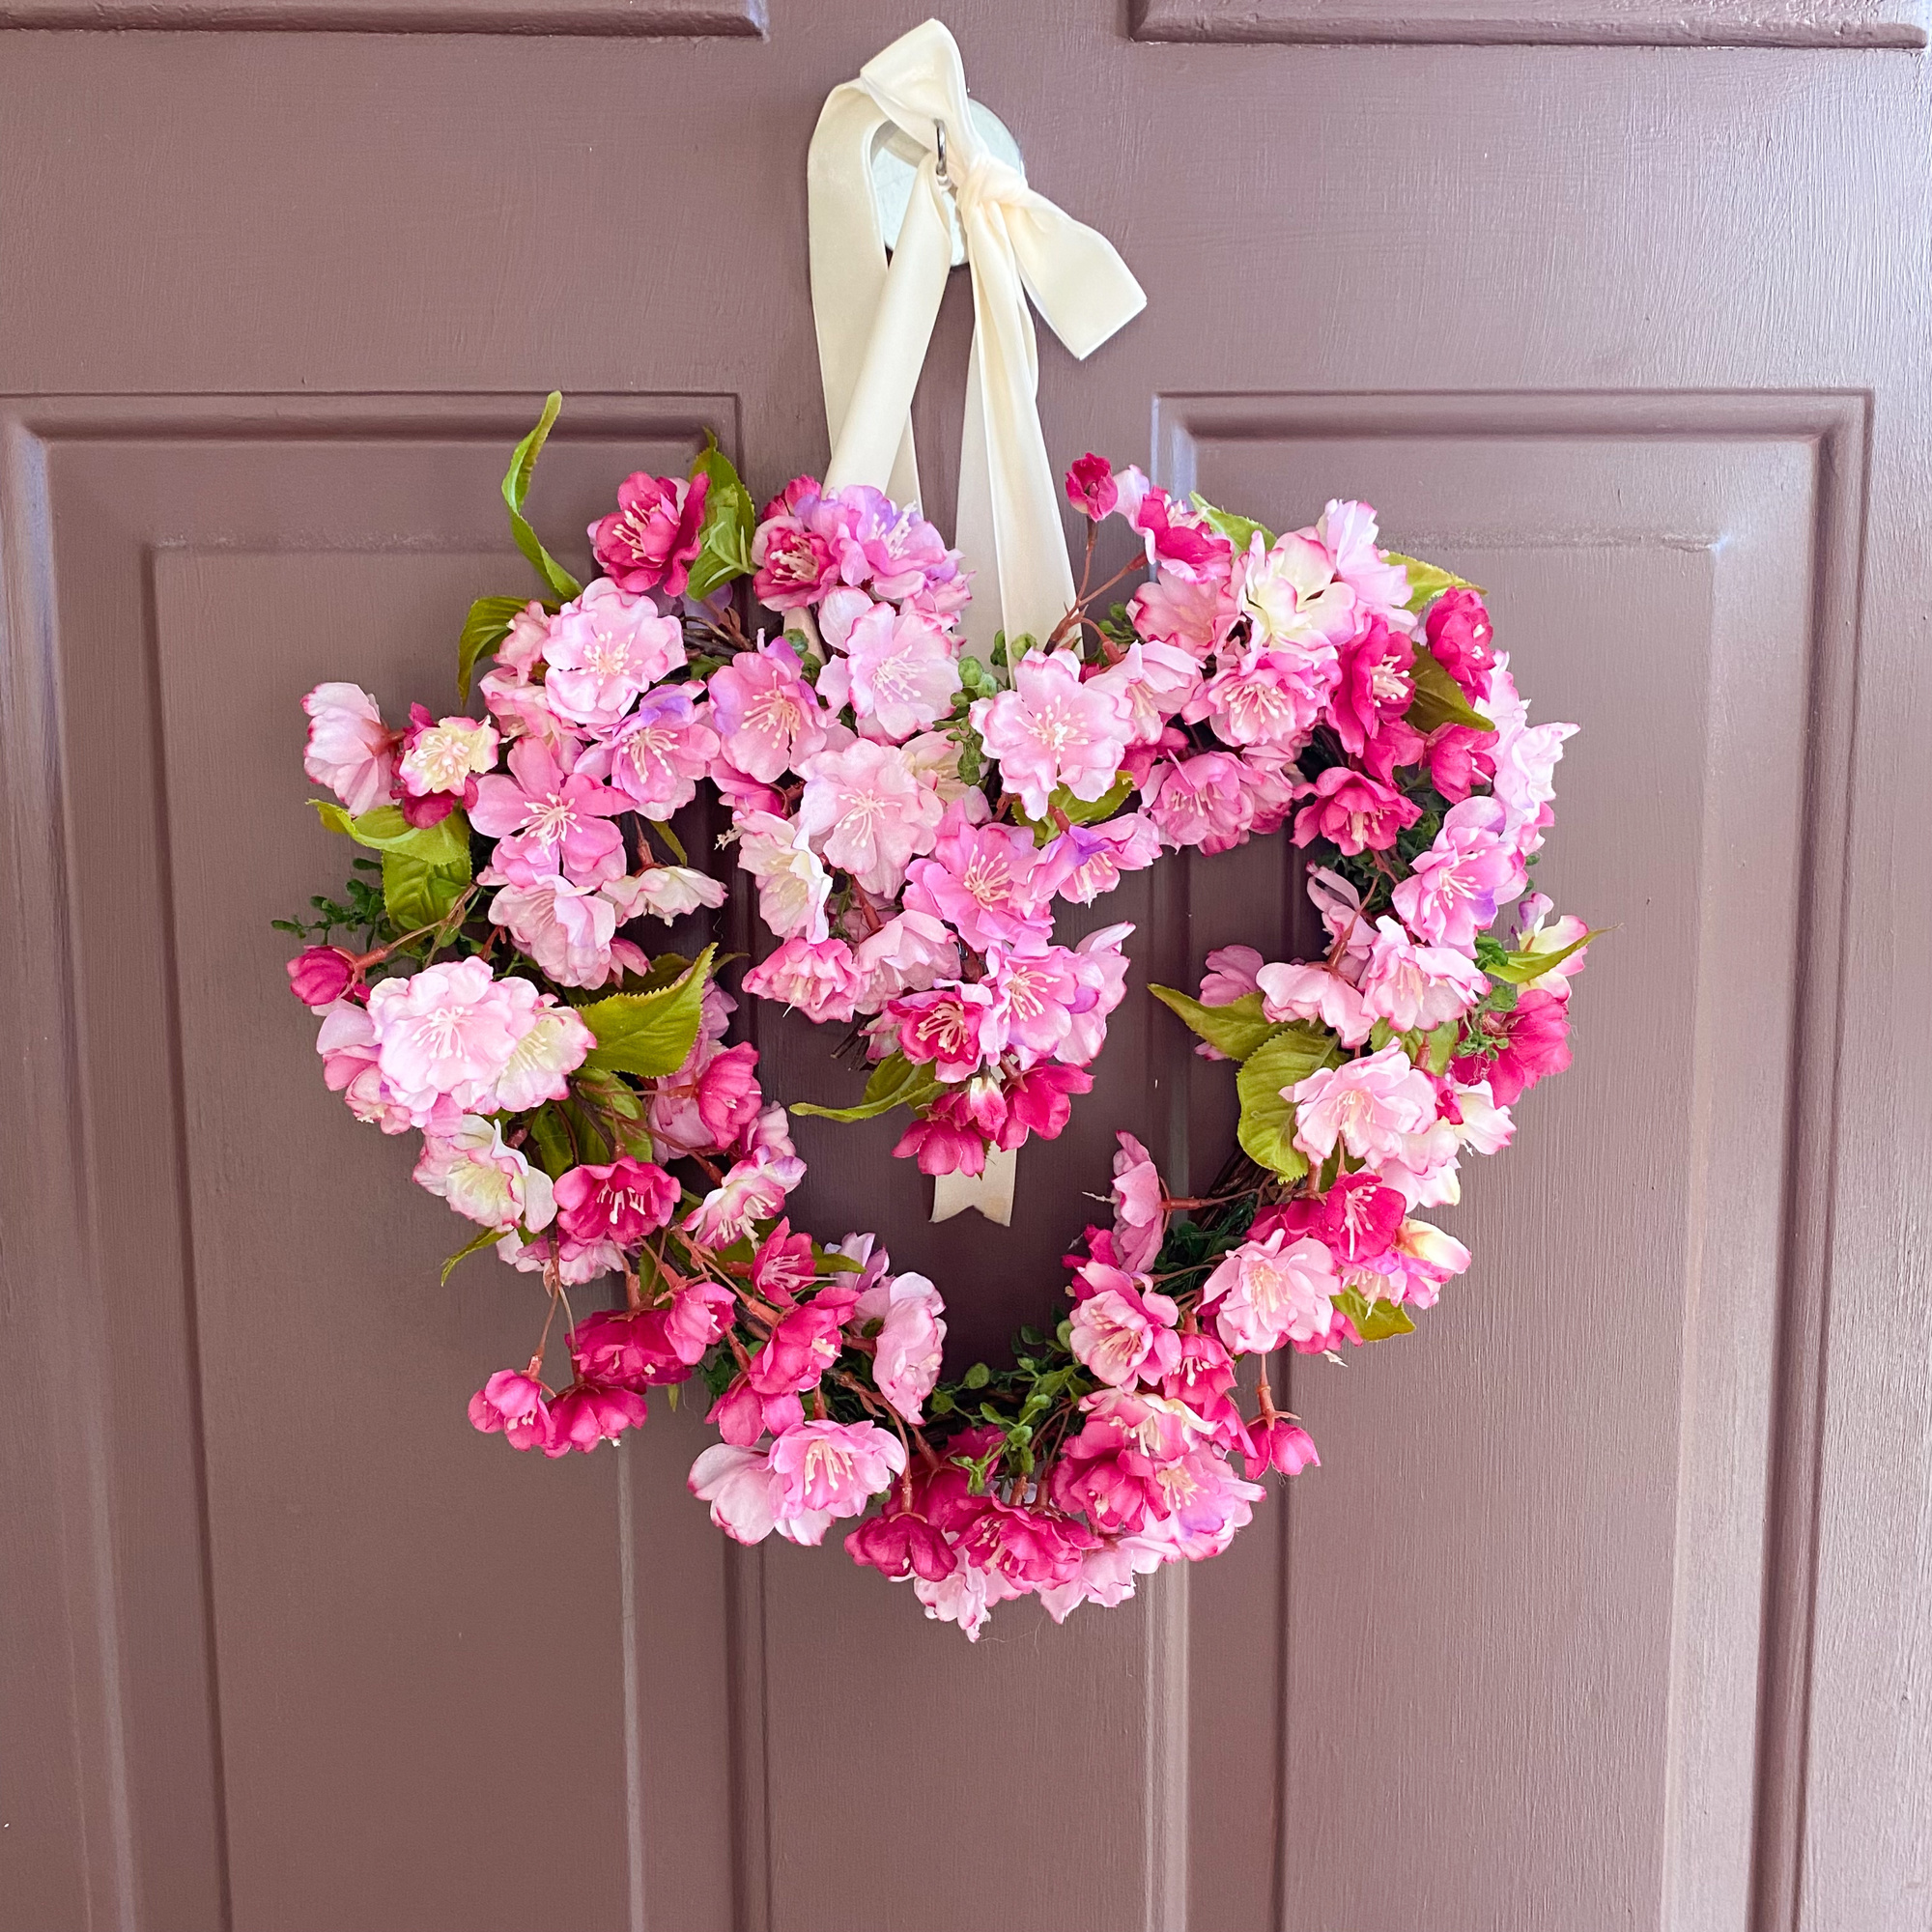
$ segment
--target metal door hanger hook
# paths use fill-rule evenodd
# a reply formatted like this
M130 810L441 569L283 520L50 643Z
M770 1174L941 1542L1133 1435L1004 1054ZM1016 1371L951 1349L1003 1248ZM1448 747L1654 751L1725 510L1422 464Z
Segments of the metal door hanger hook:
M902 129L890 126L879 132L871 156L871 169L881 235L889 249L895 246L919 168L929 151ZM1024 180L1025 169L1017 143L997 117L978 101L969 101L969 112L981 149L1015 169ZM950 195L955 185L950 178L950 141L945 122L935 119L932 152L937 185L949 190L947 211L952 234L952 261L955 267L966 262L965 239Z
M948 169L948 153L946 128L944 120L935 120L936 153L936 178L941 186L951 186Z

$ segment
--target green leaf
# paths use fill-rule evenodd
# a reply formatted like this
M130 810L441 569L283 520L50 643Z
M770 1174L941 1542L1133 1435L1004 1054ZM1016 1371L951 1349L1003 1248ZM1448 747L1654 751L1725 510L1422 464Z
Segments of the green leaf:
M1429 1071L1438 1076L1444 1072L1453 1054L1461 1030L1461 1023L1455 1019L1443 1023L1427 1036L1426 1063Z
M962 1386L969 1389L977 1390L984 1387L991 1381L991 1371L985 1363L980 1362L971 1366L962 1377Z
M1406 716L1408 723L1425 735L1441 724L1453 723L1484 732L1494 732L1494 723L1471 706L1459 685L1432 652L1417 645L1410 670L1414 695Z
M410 827L400 808L388 803L355 818L333 801L311 800L326 828L341 833L366 847L386 853L399 853L444 869L461 869L467 879L469 866L469 831L468 819L459 807L434 825Z
M467 1258L499 1241L505 1231L496 1228L485 1228L443 1263L440 1278L440 1284L445 1285L456 1266Z
M1279 1023L1267 1020L1263 1011L1263 995L1257 990L1222 1007L1208 1007L1185 994L1161 985L1150 984L1148 990L1173 1011L1194 1032L1233 1061L1244 1061L1278 1030Z
M1412 611L1421 610L1443 590L1454 587L1480 591L1480 587L1438 566L1389 550L1381 554L1386 562L1402 566L1407 574L1411 590L1407 608Z
M915 1108L936 1096L940 1085L930 1063L913 1063L896 1051L878 1064L868 1078L863 1101L846 1108L833 1108L807 1102L792 1103L789 1111L843 1122L870 1120L902 1105Z
M541 1166L551 1179L556 1179L574 1165L570 1142L561 1115L554 1102L547 1101L531 1115L528 1122L529 1140L535 1147Z
M1401 1305L1378 1299L1373 1303L1368 1302L1359 1290L1351 1287L1334 1296L1334 1305L1347 1315L1364 1343L1413 1332L1416 1324Z
M1237 1130L1238 1143L1250 1157L1286 1179L1293 1180L1307 1172L1307 1158L1293 1146L1294 1109L1284 1092L1337 1058L1335 1039L1323 1029L1298 1022L1282 1026L1243 1063L1236 1080L1241 1111Z
M512 534L520 549L557 598L576 599L583 586L549 554L522 511L536 461L562 408L561 392L550 392L536 427L517 445L502 483L502 496L509 512Z
M435 866L403 852L391 850L383 853L382 871L384 904L390 922L400 933L410 933L443 923L469 884L470 875L467 850L462 869Z
M1276 540L1274 534L1262 524L1220 509L1209 503L1197 493L1191 493L1192 502L1216 531L1229 539L1237 553L1244 554L1248 552L1253 534L1259 531L1262 536L1264 550L1271 550Z
M1484 970L1492 978L1516 985L1525 985L1548 972L1601 935L1599 929L1591 929L1580 938L1562 948L1548 952L1520 952L1508 953L1502 960L1487 965Z
M524 609L527 600L513 597L488 596L476 599L470 607L459 636L458 690L460 702L468 703L473 672L480 659L491 653L508 633L513 618Z
M695 459L689 475L695 478L701 473L708 478L708 491L699 535L699 552L692 566L686 595L700 600L733 579L751 574L753 567L752 550L756 519L752 499L731 464L719 447L715 435L707 432L706 448Z
M582 1064L587 1071L625 1072L647 1078L662 1078L675 1071L687 1057L697 1034L703 992L716 948L707 946L691 967L669 985L643 993L619 993L577 1009L578 1015L597 1037L598 1043Z
M1058 836L1061 829L1052 814L1057 810L1072 824L1099 823L1114 816L1136 788L1131 773L1122 771L1109 789L1098 800L1087 801L1078 798L1065 785L1057 787L1049 796L1049 812L1043 820L1034 820L1023 813L1017 814L1033 831L1037 846L1042 846Z

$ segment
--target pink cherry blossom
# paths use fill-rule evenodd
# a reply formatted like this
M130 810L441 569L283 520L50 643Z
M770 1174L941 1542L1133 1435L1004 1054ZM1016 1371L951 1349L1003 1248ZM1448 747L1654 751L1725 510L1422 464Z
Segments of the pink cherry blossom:
M592 989L605 985L619 968L612 954L618 909L602 894L551 873L526 884L506 886L493 896L488 910L492 922L504 927L517 947L558 984Z
M549 668L544 684L554 710L572 723L598 728L613 726L644 692L687 661L678 619L661 615L649 596L629 594L609 578L592 582L577 600L565 605L552 628L544 649Z
M729 896L725 884L688 867L648 867L637 875L607 882L599 891L613 907L621 923L648 915L668 923L700 908L717 908Z
M796 934L742 977L742 989L750 996L770 999L800 1009L815 1022L852 1019L856 1009L856 1000L866 981L846 941L832 936L812 941Z
M1135 927L1123 923L1096 929L1080 940L1073 950L1069 964L1082 992L1070 1009L1070 1027L1058 1057L1072 1066L1084 1066L1098 1056L1105 1042L1107 1018L1124 997L1128 963L1122 948Z
M474 957L432 965L411 978L384 980L371 989L367 1009L383 1073L396 1098L408 1107L416 1125L426 1122L439 1098L447 1094L467 1108L488 1092L530 1023L536 989L526 982L497 981L486 963ZM514 982L524 984L527 998L510 990Z
M1208 721L1223 743L1242 748L1266 747L1291 757L1302 749L1333 688L1336 660L1331 646L1317 655L1283 649L1256 650L1217 672L1191 697L1182 715L1191 722Z
M347 992L355 976L355 962L347 954L333 947L315 946L309 948L285 965L293 993L305 1005L319 1012L330 1007Z
M917 860L907 868L911 885L906 903L949 922L970 948L980 952L993 946L1018 946L1032 951L1046 944L1052 925L1044 911L1051 890L1038 876L1040 858L1030 831L997 824L972 825L954 813L943 822L930 858Z
M1307 880L1308 895L1321 916L1332 950L1341 947L1335 969L1352 983L1358 982L1372 948L1373 935L1371 923L1364 917L1359 893L1343 875L1325 867L1311 868Z
M636 593L660 589L672 598L685 591L691 562L697 556L709 483L709 476L701 471L688 481L635 472L617 487L618 510L587 527L595 558L620 589Z
M730 1147L760 1112L762 1097L756 1076L757 1049L748 1042L725 1049L716 1040L699 1037L684 1069L658 1084L651 1102L650 1126L654 1139L674 1153L708 1151Z
M956 977L961 965L958 943L937 917L910 908L867 936L854 948L854 963L866 981L856 1003L859 1012L876 1012L891 999L904 992L925 990L942 979Z
M1408 630L1415 620L1406 611L1411 588L1406 567L1386 561L1376 544L1378 528L1374 508L1358 501L1330 501L1312 534L1333 557L1336 577L1354 591L1358 606L1388 620L1394 629Z
M1449 948L1416 946L1396 921L1385 916L1378 919L1370 958L1360 980L1361 999L1371 1016L1386 1020L1395 1032L1428 1031L1460 1017L1486 995L1490 982L1465 955Z
M739 865L758 882L761 917L772 932L781 938L824 939L828 932L825 909L833 882L802 825L772 813L755 811L737 817Z
M799 657L786 642L773 641L740 654L712 674L708 685L713 724L721 738L722 755L740 773L768 784L796 768L826 744L826 719L817 698L803 676Z
M1198 579L1226 580L1233 564L1233 548L1230 540L1214 529L1204 513L1178 505L1165 490L1146 485L1144 478L1133 483L1133 499L1128 498L1127 478L1117 478L1116 487L1122 499L1121 505L1132 526L1144 536L1149 562L1164 572Z
M462 796L471 777L490 771L497 760L498 737L494 725L454 715L411 734L397 771L407 793L415 798L440 793Z
M546 745L528 738L518 741L507 756L509 776L481 778L469 814L473 827L497 842L492 860L493 874L514 885L528 886L560 870L573 884L592 887L624 874L623 835L609 820L633 807L624 795L564 766Z
M1249 620L1254 644L1264 650L1292 645L1306 653L1310 683L1322 676L1331 686L1335 673L1334 647L1357 627L1356 597L1350 586L1336 580L1333 558L1309 531L1285 535L1267 550L1257 530L1239 563L1237 595L1240 612Z
M1211 752L1158 765L1144 791L1151 816L1165 838L1176 847L1197 846L1209 855L1234 848L1247 836L1253 819L1253 803L1244 785L1239 761L1229 753Z
M1259 1475L1269 1468L1292 1477L1310 1466L1319 1466L1321 1461L1312 1438L1304 1429L1287 1417L1278 1415L1269 1423L1255 1432L1253 1437L1254 1453L1246 1458L1250 1475Z
M698 1500L708 1503L713 1524L740 1543L754 1544L763 1540L776 1526L776 1491L768 1451L726 1443L712 1444L697 1457L688 1477L688 1488Z
M826 1370L836 1361L843 1344L841 1330L859 1297L856 1289L833 1287L822 1290L810 1303L789 1308L774 1325L765 1342L752 1357L746 1371L747 1384L760 1397L805 1393L816 1387Z
M1100 1380L1116 1387L1130 1385L1143 1376L1153 1382L1179 1361L1179 1308L1170 1297L1139 1285L1127 1272L1091 1262L1083 1272L1088 1283L1105 1282L1076 1302L1071 1319L1069 1345L1074 1355Z
M1259 989L1258 974L1264 963L1263 955L1252 948L1236 945L1213 950L1207 954L1199 997L1203 1006L1225 1007Z
M980 1128L958 1122L940 1110L924 1118L915 1119L893 1148L894 1158L913 1158L922 1173L934 1176L957 1172L976 1177L983 1172L987 1143Z
M956 646L939 622L918 611L895 611L890 605L877 605L853 626L847 642L851 702L864 731L897 742L945 720L962 684L955 660Z
M993 1003L992 991L981 984L949 984L894 999L884 1008L885 1016L896 1030L898 1050L915 1063L932 1062L939 1080L949 1083L966 1080L994 1050L986 1043Z
M1492 624L1480 595L1469 589L1449 587L1429 605L1424 623L1428 648L1471 700L1484 696L1494 662Z
M935 793L921 785L899 748L860 740L841 750L819 753L800 766L806 781L797 819L826 863L851 874L865 891L887 897L898 893L910 859L931 849L944 810Z
M897 1436L871 1423L844 1424L829 1421L808 1421L779 1436L771 1449L770 1467L777 1486L776 1512L781 1523L787 1519L798 1524L814 1516L850 1517L861 1514L871 1496L887 1490L906 1466L906 1451ZM822 1524L815 1535L799 1535L795 1540L815 1544L823 1537Z
M555 1437L546 1388L531 1374L507 1370L495 1373L469 1400L469 1414L472 1426L481 1433L502 1433L511 1447L520 1451L547 1448Z
M1117 1135L1119 1146L1113 1160L1114 1242L1121 1266L1130 1273L1141 1273L1151 1268L1164 1239L1166 1219L1164 1188L1151 1153L1132 1134L1121 1130Z
M1256 977L1264 995L1264 1015L1272 1021L1317 1020L1333 1031L1345 1046L1357 1046L1368 1038L1374 1020L1359 991L1322 962L1272 963L1262 968Z
M1158 744L1168 720L1189 708L1202 688L1201 661L1192 649L1158 638L1143 638L1130 644L1119 662L1085 680L1092 687L1121 699L1128 719L1127 743L1130 749Z
M374 1030L365 1007L344 998L325 1010L317 1039L317 1053L322 1056L325 1083L329 1091L341 1093L352 1113L358 1121L379 1125L386 1135L409 1131L413 1124L411 1107L398 1097L382 1075ZM448 1128L460 1117L461 1109L443 1095L432 1108L427 1123Z
M1152 866L1160 851L1160 833L1151 819L1138 813L1126 813L1097 825L1071 824L1039 852L1034 881L1043 897L1056 894L1079 904L1089 904L1115 889L1123 873Z
M1295 1146L1313 1160L1325 1161L1339 1138L1353 1159L1373 1164L1402 1155L1404 1137L1425 1131L1437 1121L1435 1094L1427 1074L1414 1067L1400 1045L1390 1044L1375 1054L1313 1072L1288 1092L1296 1111Z
M1074 1007L1083 1003L1084 988L1076 970L1077 958L1068 949L1051 946L1038 952L1015 952L994 946L986 950L984 985L991 991L994 1000L980 1036L990 1055L1017 1050L1027 1063L1054 1055L1071 1033Z
M328 682L318 685L302 701L310 722L303 762L305 775L331 790L353 816L361 816L389 795L395 768L394 749L399 737L385 728L375 699L351 682Z
M923 519L916 506L896 507L883 493L868 486L854 485L827 494L801 514L807 526L829 542L844 583L870 589L875 597L945 616L964 607L968 588L955 553L948 551L935 526Z
M510 993L519 1012L521 1033L506 1061L475 1104L478 1111L522 1113L550 1100L565 1098L569 1090L568 1075L577 1069L596 1044L594 1034L574 1011L521 979L498 982Z
M647 1235L668 1224L679 1201L678 1183L656 1164L623 1156L607 1165L577 1165L556 1178L554 1188L560 1232L579 1242L609 1238L622 1248L635 1248Z
M703 1245L723 1248L749 1232L754 1222L774 1216L781 1208L786 1194L805 1177L805 1163L795 1155L758 1155L736 1162L681 1224Z
M1391 632L1381 617L1374 617L1340 647L1338 675L1327 703L1326 718L1349 756L1358 758L1401 723L1414 696L1410 671L1415 649L1406 637ZM1384 763L1412 762L1422 747L1420 734L1402 724L1405 736L1397 753Z
M1413 859L1410 874L1391 894L1394 908L1409 930L1428 944L1472 953L1476 934L1493 923L1498 906L1520 892L1525 875L1517 849L1503 831L1503 809L1491 797L1472 797L1451 808L1430 848Z
M767 506L753 540L753 594L767 609L788 611L813 604L838 580L838 565L828 541L802 522L797 511L817 504L819 492L813 479L800 477Z
M696 785L719 755L721 741L685 686L671 686L650 692L607 738L602 750L582 761L580 768L604 777L647 817L663 822L696 795Z
M900 1510L869 1519L845 1539L846 1551L856 1565L875 1568L890 1578L900 1581L915 1576L928 1582L941 1582L953 1573L957 1560L944 1534L916 1512Z
M872 1376L876 1386L904 1420L918 1427L924 1421L922 1406L938 1378L947 1326L943 1319L943 1300L935 1285L922 1273L909 1272L884 1277L861 1293L852 1314L863 1324L879 1323L875 1339Z
M1532 727L1527 724L1527 707L1515 689L1506 655L1495 656L1488 692L1475 707L1496 724L1498 737L1490 753L1494 763L1493 797L1504 812L1500 835L1525 856L1540 849L1548 807L1553 795L1553 770L1562 755L1562 744L1579 728L1574 724L1554 724Z
M1533 894L1522 900L1519 908L1513 938L1513 950L1534 957L1554 954L1576 945L1578 949L1533 980L1526 981L1526 986L1567 1000L1571 990L1571 980L1584 968L1589 948L1578 945L1589 933L1583 921L1569 915L1551 920L1552 903L1545 895Z
M428 1136L412 1177L421 1187L445 1199L453 1210L485 1226L505 1230L520 1226L536 1233L548 1225L554 1211L552 1184L541 1169L533 1168L522 1153L504 1144L499 1126L476 1115L465 1115L448 1134Z
M1289 1341L1325 1333L1332 1318L1332 1297L1338 1291L1333 1260L1325 1244L1310 1236L1292 1240L1278 1228L1263 1240L1248 1240L1226 1256L1209 1275L1202 1293L1203 1313L1212 1312L1218 1336L1231 1350L1265 1354Z
M1476 1037L1485 1049L1493 1049L1492 1058L1476 1052L1459 1056L1452 1064L1452 1070L1460 1082L1489 1081L1495 1104L1508 1107L1540 1079L1566 1069L1570 1063L1567 1002L1556 995L1526 988L1509 1012L1485 1012L1477 1023Z
M1113 512L1120 498L1120 492L1111 467L1104 458L1090 452L1075 460L1065 474L1065 485L1067 497L1076 509L1096 523Z
M1093 1077L1076 1066L1048 1063L1026 1069L1013 1078L1006 1091L1007 1119L999 1137L999 1145L1008 1150L1017 1149L1032 1132L1043 1139L1057 1138L1070 1121L1071 1097L1092 1091Z
M1344 855L1353 857L1365 850L1386 850L1395 843L1399 831L1416 822L1421 814L1416 803L1371 777L1339 764L1321 771L1315 783L1313 801L1296 813L1293 841L1300 847L1319 838L1334 843Z
M990 756L998 762L1005 788L1017 794L1030 816L1045 818L1051 793L1063 785L1078 800L1098 801L1114 784L1125 753L1130 728L1126 706L1117 695L1082 678L1077 651L1030 652L1013 671L1013 688L975 701L969 715Z

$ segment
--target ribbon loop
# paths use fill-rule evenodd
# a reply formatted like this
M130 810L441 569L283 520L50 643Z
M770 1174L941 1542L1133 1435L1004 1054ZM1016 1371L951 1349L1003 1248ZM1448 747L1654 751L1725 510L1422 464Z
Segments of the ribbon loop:
M954 541L978 575L963 630L983 656L996 631L1045 637L1072 604L1073 588L1054 478L1037 414L1037 350L1029 299L1070 353L1082 360L1142 309L1147 298L1110 242L1029 187L1022 172L988 150L972 116L959 51L946 26L930 19L891 44L828 97L811 143L809 170L811 283L832 455L827 485L872 484L904 504L921 501L909 410L952 264L953 211L964 233L976 304ZM870 180L871 152L890 128L923 154L890 265Z

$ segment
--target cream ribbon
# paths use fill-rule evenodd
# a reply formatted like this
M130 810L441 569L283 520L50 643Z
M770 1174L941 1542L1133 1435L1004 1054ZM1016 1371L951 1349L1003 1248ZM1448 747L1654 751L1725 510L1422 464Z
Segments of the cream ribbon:
M904 505L921 501L909 410L952 264L952 204L965 237L974 291L975 331L969 370L954 542L979 577L962 627L970 646L986 659L996 630L1044 639L1070 608L1074 594L1058 492L1037 414L1037 348L1028 297L1071 354L1083 359L1145 307L1146 296L1109 241L1028 187L1022 174L987 151L971 116L959 49L943 23L930 19L891 44L826 99L809 156L810 256L814 312L831 445L827 486L874 485ZM890 126L923 151L900 233L889 265L870 173L874 145ZM943 180L938 163L942 128L947 160Z

